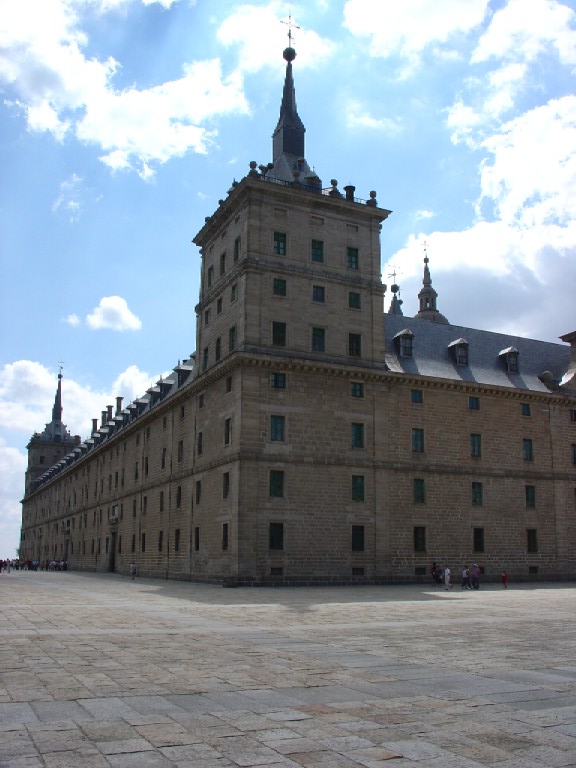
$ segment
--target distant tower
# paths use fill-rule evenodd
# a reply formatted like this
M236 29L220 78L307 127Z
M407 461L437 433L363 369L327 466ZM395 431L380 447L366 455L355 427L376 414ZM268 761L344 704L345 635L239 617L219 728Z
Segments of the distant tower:
M59 461L67 454L80 444L81 436L71 436L62 420L62 397L61 384L63 376L60 369L58 376L58 384L52 412L52 421L46 424L43 432L34 434L27 445L28 453L28 465L25 477L25 496L34 490L34 483L40 477L51 467Z
M448 319L437 310L437 299L438 295L432 286L432 282L428 265L429 259L425 247L423 286L418 295L419 301L419 310L415 317L433 322L445 324L449 324Z

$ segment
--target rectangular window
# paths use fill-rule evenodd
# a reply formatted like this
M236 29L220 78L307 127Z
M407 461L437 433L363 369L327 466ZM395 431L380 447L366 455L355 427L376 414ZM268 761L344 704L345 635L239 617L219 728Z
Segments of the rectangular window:
M210 319L210 309L206 309L204 315L204 324L205 326L209 325Z
M202 455L203 449L203 434L201 430L198 434L197 439L197 453L198 455Z
M164 491L160 491L159 496L159 511L162 512L164 511Z
M143 553L145 552L146 544L146 534L143 532L141 535L141 552Z
M314 240L314 238L311 242L311 260L320 263L324 261L324 242L319 240Z
M226 268L226 253L224 252L220 257L220 274L221 276L225 274Z
M570 421L572 422L576 422L576 409L571 409L570 412Z
M523 441L523 459L526 461L533 461L533 443L532 439L526 438Z
M164 469L166 468L166 463L167 449L164 447L162 450L161 464L161 468Z
M426 528L423 526L415 526L413 530L414 552L427 552L426 535Z
M364 384L360 382L351 382L351 397L362 398L364 397Z
M208 274L207 279L208 283L208 287L211 287L213 282L214 276L214 269L211 265L208 269Z
M477 458L481 457L481 434L470 434L470 447L471 457L475 457Z
M182 490L181 486L177 486L176 493L176 508L180 509L182 502Z
M195 526L194 531L194 547L195 551L199 551L200 547L200 528Z
M273 278L273 295L279 296L286 297L287 293L287 280L279 278Z
M147 496L144 496L142 502L142 509L144 516L147 512L148 499Z
M479 553L483 553L485 548L484 535L484 528L473 528L473 551Z
M464 344L459 344L454 347L455 357L455 361L457 365L468 365L468 346Z
M360 552L364 551L364 525L352 525L352 551Z
M216 338L215 347L215 361L218 362L221 358L221 337Z
M531 405L528 403L521 403L521 415L524 416L531 416Z
M272 323L272 344L275 346L279 346L283 347L286 346L286 323L282 322L274 321Z
M525 504L526 508L535 508L536 504L536 487L533 485L525 485Z
M223 305L223 301L221 297L217 299L216 309L217 313L217 314L221 314Z
M539 551L538 546L537 529L527 529L527 553L536 553Z
M423 402L423 391L418 389L412 389L411 392L411 402L415 404L422 404Z
M483 484L480 482L472 482L471 487L471 501L473 506L483 506Z
M283 523L269 523L269 550L284 550L284 527Z
M158 534L158 551L162 553L163 547L163 532L161 529Z
M237 300L238 296L238 286L235 282L231 287L230 292L230 299L231 303L235 302Z
M209 360L209 349L210 348L206 347L203 349L202 362L202 370L204 371L207 369Z
M348 297L348 304L349 308L361 310L361 294L357 292L349 292Z
M175 529L174 536L174 551L178 552L179 551L180 543L180 529Z
M225 419L224 426L224 444L228 446L231 442L232 436L232 420L230 417Z
M226 551L228 548L229 541L228 536L228 523L223 523L222 526L222 550Z
M229 499L230 489L230 476L229 472L224 472L222 476L222 499Z
M426 498L425 493L425 484L424 479L416 478L418 479L413 479L413 503L425 503Z
M286 389L286 374L282 373L274 373L270 375L270 387L278 389Z
M399 352L401 357L406 357L413 358L413 337L410 335L404 335L399 338Z
M234 247L233 258L234 262L237 262L239 258L240 254L240 246L241 242L240 237L237 237L234 242Z
M278 415L272 415L271 418L270 437L271 441L285 441L285 417Z
M365 479L363 475L352 475L351 493L353 501L364 501L365 497Z
M270 470L269 479L269 495L272 497L280 498L284 497L284 471L280 470Z
M576 443L571 444L571 456L572 464L576 466Z
M351 428L351 444L353 448L364 448L364 423L352 423Z
M359 253L357 248L351 247L347 247L347 267L350 269L359 270Z
M312 328L312 351L319 352L325 352L325 329L316 327Z
M236 347L237 339L237 331L236 326L232 326L229 330L229 350L231 351Z
M178 441L177 452L177 457L178 463L182 463L184 454L184 447L183 440Z
M475 396L470 396L468 399L468 406L469 410L479 410L480 408L480 401L479 397Z
M348 333L348 355L354 357L361 357L362 351L361 338L361 334L353 333Z
M286 255L287 249L287 241L285 233L278 232L274 232L274 246L273 250L275 255L283 256Z
M312 300L319 303L325 303L325 287L323 286L313 285Z
M202 409L204 407L205 399L205 395L206 394L202 393L198 396L198 405L199 409Z
M412 452L417 453L424 453L424 430L420 428L412 428Z
M232 376L228 376L230 377L227 377L225 383L225 387L226 393L230 393L232 390L232 384L233 380Z
M198 479L195 483L195 502L198 506L199 503L200 505L202 493L202 481Z

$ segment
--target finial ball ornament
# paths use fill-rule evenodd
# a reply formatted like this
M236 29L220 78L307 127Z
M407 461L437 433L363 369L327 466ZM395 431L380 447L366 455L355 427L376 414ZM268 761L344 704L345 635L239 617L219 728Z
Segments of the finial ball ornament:
M289 62L293 61L296 57L296 51L291 47L287 47L283 52L283 58L288 62Z

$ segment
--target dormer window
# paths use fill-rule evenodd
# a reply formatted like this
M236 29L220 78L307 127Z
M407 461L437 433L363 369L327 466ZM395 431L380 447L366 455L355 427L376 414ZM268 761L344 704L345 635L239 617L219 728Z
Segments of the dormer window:
M454 361L457 365L467 366L469 359L468 350L469 346L467 341L463 338L459 338L448 345L448 349L451 351Z
M394 336L394 341L396 345L398 353L401 357L413 357L413 341L414 335L409 329L404 329Z
M506 370L510 373L517 373L519 370L519 365L518 358L519 354L517 349L514 347L510 347L503 350L499 353L499 358L502 360Z

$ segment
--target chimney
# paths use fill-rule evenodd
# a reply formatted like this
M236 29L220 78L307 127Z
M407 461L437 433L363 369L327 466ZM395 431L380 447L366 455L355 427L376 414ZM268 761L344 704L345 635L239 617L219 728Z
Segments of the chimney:
M107 408L107 421L111 421L113 418L113 407L112 405L108 405Z
M98 422L97 418L93 418L92 421L92 435L94 435L98 430Z
M107 419L107 411L105 410L104 409L101 413L101 427L104 427Z
M354 198L355 186L349 185L348 185L344 187L347 202L348 201L354 202Z
M123 396L117 396L116 399L116 415L119 415L122 409Z

